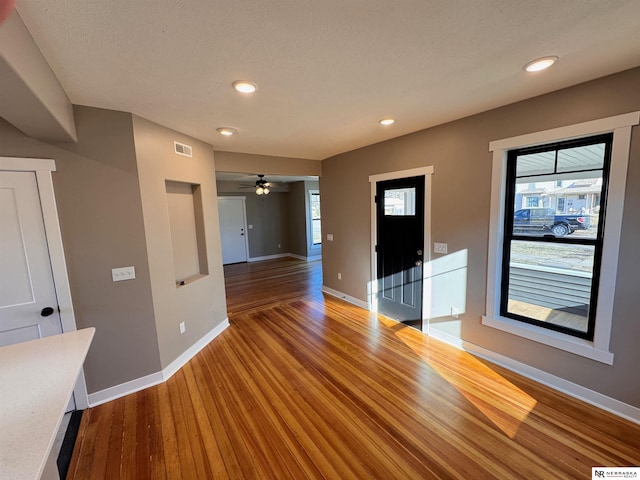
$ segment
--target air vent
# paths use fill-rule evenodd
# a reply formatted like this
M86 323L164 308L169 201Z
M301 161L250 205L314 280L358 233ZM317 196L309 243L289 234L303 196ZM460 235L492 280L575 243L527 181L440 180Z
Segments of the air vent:
M192 147L188 145L177 142L174 141L174 145L175 153L181 155L189 157L192 157Z

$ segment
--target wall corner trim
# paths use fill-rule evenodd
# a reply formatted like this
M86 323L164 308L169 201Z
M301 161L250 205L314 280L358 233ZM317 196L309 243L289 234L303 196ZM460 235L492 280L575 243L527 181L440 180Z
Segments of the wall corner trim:
M89 407L94 407L99 405L139 391L165 382L170 378L183 366L229 326L229 320L228 317L211 330L182 354L161 371L157 372L90 394L89 395Z
M640 424L640 408L635 407L587 388L515 360L443 332L430 328L427 334L436 339L496 364L518 374L542 384L567 395L597 407L634 423Z
M168 365L167 367L162 370L163 381L166 381L170 378L192 358L227 328L229 327L229 320L227 316L223 321L211 330L182 354Z

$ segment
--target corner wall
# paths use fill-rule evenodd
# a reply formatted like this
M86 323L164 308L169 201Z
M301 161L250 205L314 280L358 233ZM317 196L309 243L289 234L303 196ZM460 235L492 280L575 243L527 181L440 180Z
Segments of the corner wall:
M55 160L57 171L52 173L77 328L96 327L96 333L84 365L88 393L92 393L161 371L153 307L141 202L133 138L132 117L127 113L77 106L73 108L77 128L78 142L54 145L32 139L0 119L0 156L51 158ZM136 279L114 283L111 277L111 268L135 266Z
M460 281L446 290L463 298L458 320L440 311L431 319L430 328L633 406L640 408L640 391L636 380L640 354L637 343L640 336L638 278L640 258L636 251L640 230L640 216L636 213L640 200L640 130L634 126L628 174L610 348L615 355L614 365L610 366L494 329L480 324L485 307L492 157L487 148L491 141L640 110L640 68L617 74L336 156L323 161L321 183L324 235L334 233L334 241L323 244L323 285L366 302L371 260L370 235L370 193L368 176L424 166L434 166L432 197L432 241L448 244L449 255L464 260L464 265L457 265ZM432 261L445 257L431 253ZM342 272L342 280L337 280L337 272ZM425 251L432 251L432 246L425 246Z
M213 148L209 145L142 118L133 115L133 129L143 216L158 344L162 369L166 368L181 355L226 319L226 304L221 252ZM183 286L176 286L165 180L196 184L200 185L209 274ZM188 158L174 153L174 140L193 146L193 158ZM185 322L186 330L182 335L179 330L179 322Z
M309 190L319 190L319 182L304 181L302 182L293 182L290 187L288 211L289 233L289 238L290 252L303 257L311 257L320 256L322 252L321 246L312 248L311 241L311 227L309 219L310 202Z

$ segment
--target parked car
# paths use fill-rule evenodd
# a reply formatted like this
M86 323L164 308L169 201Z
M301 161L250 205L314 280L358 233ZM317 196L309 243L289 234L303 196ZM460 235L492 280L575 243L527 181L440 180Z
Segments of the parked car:
M576 214L556 214L554 210L549 208L527 208L514 211L513 229L514 233L522 233L536 235L552 235L556 237L562 237L573 233L577 230L587 230L590 226L590 218L588 215Z

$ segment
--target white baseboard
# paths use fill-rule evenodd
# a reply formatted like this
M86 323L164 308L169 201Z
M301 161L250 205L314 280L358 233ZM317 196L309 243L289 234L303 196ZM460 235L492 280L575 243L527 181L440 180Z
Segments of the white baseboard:
M162 370L160 371L108 388L88 395L88 399L89 407L94 407L99 405L122 397L127 395L159 384L164 382Z
M640 408L635 407L556 376L479 346L438 330L429 328L428 335L453 346L478 356L535 381L621 417L635 423L640 424Z
M157 385L166 381L172 376L183 366L229 326L229 321L226 317L222 322L210 331L161 371L120 384L88 395L89 403L89 407L94 407L107 402L150 387Z
M348 302L369 311L369 307L367 303L361 300L338 291L324 285L322 287L322 291L328 294Z
M289 252L288 256L294 258L309 262L313 261L320 260L322 259L322 255L308 256L308 257L295 254Z
M310 261L321 260L323 255L319 255L311 256L307 257L291 253L282 253L278 254L256 257L252 257L247 260L247 262L253 262L274 259L288 257L290 257L310 262Z
M288 253L282 253L278 254L269 255L265 256L253 257L247 259L247 262L253 262L267 260L281 258L290 256L290 254Z
M194 344L165 368L162 371L163 377L163 381L167 381L172 376L183 366L229 326L229 321L226 317L220 324L215 327Z

